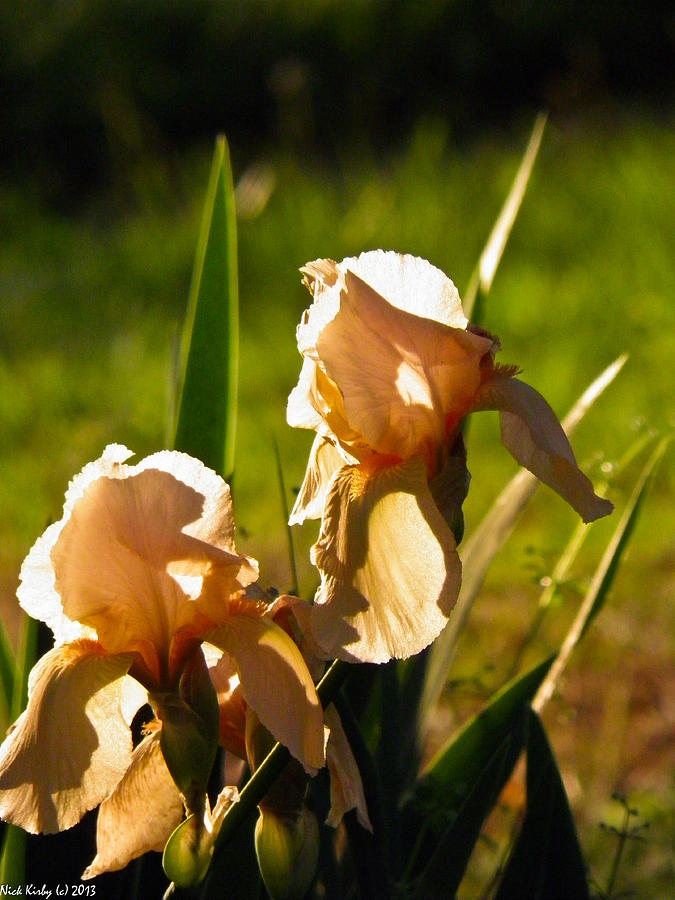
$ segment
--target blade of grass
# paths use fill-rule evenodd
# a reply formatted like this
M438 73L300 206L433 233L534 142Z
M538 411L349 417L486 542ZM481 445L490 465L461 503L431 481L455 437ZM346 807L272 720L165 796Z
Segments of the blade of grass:
M11 716L13 722L26 707L28 695L28 676L36 661L39 624L37 620L25 615L23 624L21 637L16 659L15 682L12 700Z
M632 534L654 471L664 454L672 438L668 436L661 439L645 464L593 577L591 584L562 645L550 672L538 691L532 707L539 714L553 694L559 679L566 666L573 651L603 606L618 569L622 555Z
M4 625L0 621L0 728L4 734L11 723L12 701L15 678L14 672L15 666L15 657Z
M299 594L299 584L295 549L292 528L289 524L289 510L286 495L286 488L280 451L278 441L274 437L273 442L276 464L282 509L282 513L287 539L289 562L292 580L291 594Z
M488 293L522 202L537 157L547 118L546 114L540 113L537 117L515 178L476 267L472 275L463 300L465 315L474 322L480 322L482 301Z
M182 374L180 378L173 446L198 458L230 481L234 470L235 433L236 429L239 350L238 331L238 288L235 202L228 148L224 137L219 137L216 145L197 249L181 349Z
M427 900L454 897L461 881L485 820L496 801L503 787L511 738L508 734L498 746L484 769L473 784L453 823L447 828L429 861L417 885L414 896L415 900Z
M474 531L464 544L462 555L463 567L462 585L457 603L447 626L433 645L430 652L425 687L421 702L420 721L425 722L441 693L454 653L457 640L469 614L472 605L481 587L490 563L512 532L518 517L533 495L539 482L529 471L521 469L507 485ZM568 434L572 432L596 400L615 378L627 360L627 355L622 355L599 375L578 400L563 421L563 427Z

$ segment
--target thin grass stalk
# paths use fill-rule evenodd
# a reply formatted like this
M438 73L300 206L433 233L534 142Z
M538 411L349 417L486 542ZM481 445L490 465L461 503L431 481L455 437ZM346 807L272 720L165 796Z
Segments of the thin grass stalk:
M562 555L558 560L550 577L550 582L544 589L540 597L537 610L528 630L522 641L506 676L507 680L513 678L518 671L525 653L537 638L551 606L553 600L561 584L565 581L569 570L574 562L590 531L590 525L582 522L577 525Z
M535 121L528 144L509 192L472 275L464 296L463 303L465 315L474 322L479 322L484 301L491 288L492 282L520 208L538 153L547 119L546 114L540 112Z
M292 581L291 594L299 595L299 582L297 566L297 561L292 528L289 524L290 513L286 497L286 489L280 450L276 436L273 441L281 503L281 508L287 541L288 557Z
M568 663L573 651L586 632L591 622L599 610L614 579L623 552L633 531L650 479L655 467L663 456L670 441L670 436L660 440L643 469L592 580L590 588L587 592L550 671L538 691L531 706L539 715L552 696L559 680Z
M525 637L522 642L506 678L514 677L519 668L522 658L527 649L536 640L556 594L561 584L565 582L567 575L591 530L591 524L582 522L577 525L562 555L558 560L550 577L550 581L541 594L536 614ZM613 473L613 477L624 469L645 447L654 437L648 433L642 436L631 445L616 465ZM601 496L605 496L610 486L610 480L596 484L596 492Z

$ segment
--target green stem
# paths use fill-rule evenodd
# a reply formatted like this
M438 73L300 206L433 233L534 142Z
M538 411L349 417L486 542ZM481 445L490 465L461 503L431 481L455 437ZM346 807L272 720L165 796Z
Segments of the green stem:
M618 834L618 846L616 851L608 881L606 892L606 897L610 899L613 895L614 887L628 835L630 816L630 811L626 805L624 812L624 819L623 826Z

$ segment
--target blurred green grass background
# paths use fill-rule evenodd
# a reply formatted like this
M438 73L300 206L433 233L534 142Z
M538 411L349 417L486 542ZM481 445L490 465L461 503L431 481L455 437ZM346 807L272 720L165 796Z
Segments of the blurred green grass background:
M112 441L126 443L139 457L165 446L178 341L213 146L188 121L176 151L163 154L125 93L102 92L101 107L112 111L104 144L113 162L107 170L94 155L93 188L62 202L73 183L62 158L52 184L48 141L20 142L42 110L30 91L15 94L15 154L23 159L22 177L0 176L0 609L12 628L17 623L15 592L22 558L50 519L59 517L67 480ZM240 548L261 560L262 582L284 591L292 583L273 445L278 442L289 494L302 478L312 435L285 426L285 404L300 367L293 331L310 298L300 283L298 267L316 257L342 258L377 246L422 255L445 271L463 292L514 175L532 123L529 109L509 106L497 125L493 105L480 113L410 104L403 119L387 119L397 97L400 49L393 39L386 61L371 61L362 117L358 117L360 78L350 76L351 94L337 94L329 81L321 82L323 103L344 100L329 126L319 117L304 124L329 144L348 110L352 139L375 107L397 139L383 147L371 139L338 141L329 154L303 144L292 96L284 120L270 126L274 110L262 110L273 140L240 139L263 64L253 57L225 122L232 120L239 205L241 328L240 415L234 495ZM516 364L561 416L596 375L621 353L629 353L628 364L573 437L578 458L594 477L611 469L638 437L652 431L670 432L675 424L675 234L672 189L675 179L675 133L671 112L627 101L618 108L582 104L551 117L524 204L490 294L484 324L503 341L502 361ZM618 815L611 793L623 789L652 826L647 844L631 843L620 886L639 895L666 896L672 884L675 793L675 611L675 470L672 449L660 468L608 605L579 649L560 697L546 716L595 877L602 883L614 848L597 824ZM541 581L549 574L577 520L561 501L543 487L493 566L463 638L440 725L450 730L500 683L536 610ZM469 464L473 479L465 509L468 529L475 525L516 467L499 441L497 416L481 413L470 423ZM46 78L70 54L74 76L87 62L88 27L114 5L71 4L71 21L46 18L22 51ZM317 3L313 22L326 39L311 54L327 53L335 74L344 53L359 71L379 20L355 0L348 11L362 31L328 29L339 5ZM530 653L540 656L555 646L574 612L576 599L614 525L598 523L549 624ZM316 579L305 552L317 531L313 523L297 531L301 592L310 597ZM98 135L84 113L71 133L66 120L59 147L91 133L78 147L76 170ZM276 26L253 4L240 4L259 26L266 21L261 57L274 61ZM468 53L480 24L455 59L458 75L476 79L481 55ZM482 4L491 10L488 45L517 20L498 4ZM438 2L416 34L420 59L423 32L463 5ZM619 509L637 473L639 459L611 486ZM292 53L306 46L296 3L275 5L299 31ZM135 48L126 89L146 64L142 42ZM179 80L164 84L159 69L148 82L169 97ZM20 32L21 18L3 17L1 30ZM186 108L191 83L185 82L173 118ZM205 64L208 74L221 61L210 43ZM514 96L526 88L524 71L508 87ZM241 63L246 47L233 38L228 48ZM79 88L75 77L64 80L60 99ZM242 24L235 15L228 27L234 35ZM378 90L387 88L387 103L378 105ZM35 132L41 139L62 120ZM148 55L158 59L159 36ZM473 98L489 94L484 83Z

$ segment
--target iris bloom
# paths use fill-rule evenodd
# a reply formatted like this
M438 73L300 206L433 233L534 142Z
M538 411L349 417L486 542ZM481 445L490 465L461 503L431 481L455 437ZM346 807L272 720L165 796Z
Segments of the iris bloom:
M72 481L66 495L63 517L40 536L23 564L18 597L25 611L46 623L54 632L55 646L41 658L30 673L28 706L0 748L0 816L30 832L56 832L75 825L87 811L103 803L99 816L98 857L88 875L119 867L149 849L160 849L183 814L184 793L179 792L164 758L162 731L170 723L181 743L183 720L188 745L204 723L182 701L207 670L201 646L204 640L219 648L235 665L245 696L267 728L313 773L325 762L323 714L309 672L294 642L266 615L264 605L245 596L245 588L257 578L256 561L236 553L229 486L197 460L178 452L163 451L130 466L124 463L132 453L120 445L112 445ZM157 717L140 743L133 749L130 724L139 707L149 701ZM215 692L206 678L217 714Z
M312 560L322 574L311 623L316 640L326 653L349 660L381 662L418 653L440 633L456 600L462 579L455 537L468 481L459 426L467 414L480 410L500 410L502 441L517 461L560 494L587 522L611 512L611 503L595 495L591 482L578 468L571 447L552 409L536 391L515 377L517 368L494 363L499 341L484 330L468 325L456 287L442 272L424 260L392 252L374 251L340 262L317 260L301 269L314 301L297 330L298 346L304 360L298 384L288 398L288 424L317 431L306 473L290 521L298 524L308 517L322 518L319 540L312 549Z

